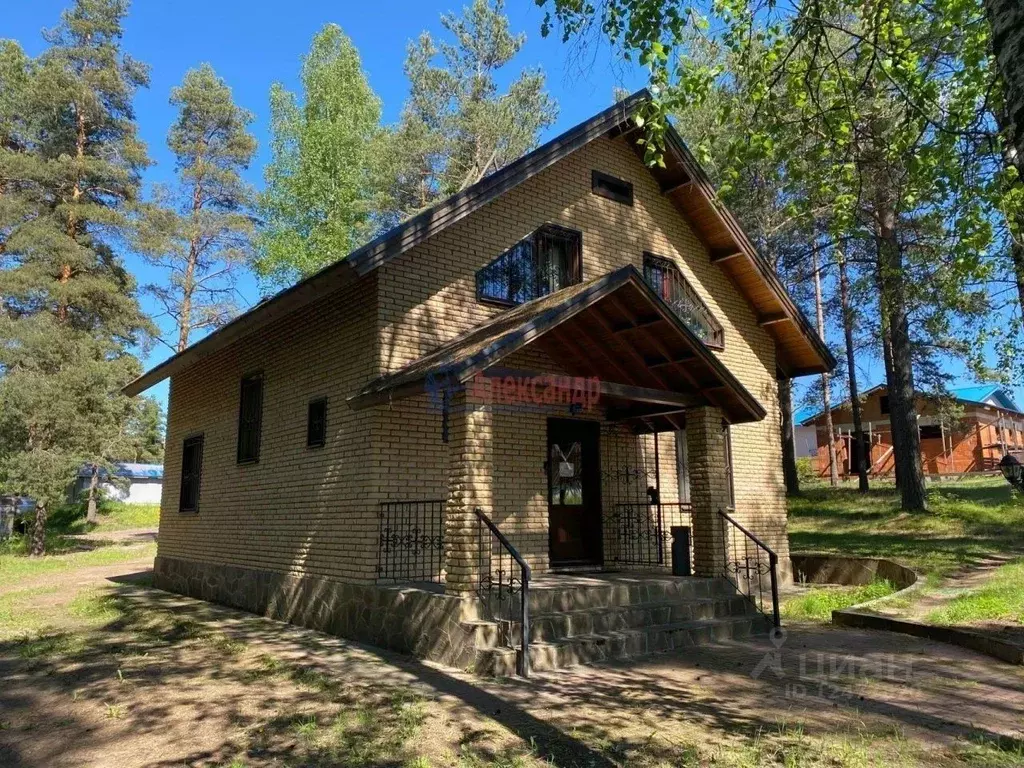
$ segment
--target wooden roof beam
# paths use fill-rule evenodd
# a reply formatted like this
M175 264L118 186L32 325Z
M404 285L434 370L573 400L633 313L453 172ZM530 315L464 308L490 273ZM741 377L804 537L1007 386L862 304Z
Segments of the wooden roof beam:
M742 251L736 250L729 248L713 249L710 254L709 261L713 264L721 264L747 255Z
M663 195L669 195L675 192L688 187L693 184L693 179L688 176L680 181L661 185L661 191Z
M786 313L772 313L757 317L757 322L759 326L764 327L792 320Z

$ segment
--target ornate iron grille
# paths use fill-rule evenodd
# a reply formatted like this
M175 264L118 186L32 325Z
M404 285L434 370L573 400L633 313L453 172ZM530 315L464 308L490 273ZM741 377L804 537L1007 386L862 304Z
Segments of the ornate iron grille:
M708 346L720 349L724 347L724 330L707 306L683 276L676 265L667 259L651 254L644 254L644 277L653 290L667 303L683 323Z
M445 548L444 529L444 500L382 501L379 510L378 564L377 569L378 581L397 582L441 582Z
M611 512L610 519L616 543L612 559L615 563L628 566L654 566L667 564L672 528L691 525L691 504L683 502L666 502L662 503L620 503L615 505Z
M724 546L723 576L728 579L739 592L744 595L775 628L779 628L781 624L779 609L778 579L777 574L778 556L756 536L740 524L724 510L718 510Z
M517 672L524 677L529 676L529 592L531 572L530 567L506 537L481 509L476 508L477 525L478 581L476 592L490 618L498 623L500 631L505 632L504 643L511 647L516 647L515 637L518 624L518 643Z

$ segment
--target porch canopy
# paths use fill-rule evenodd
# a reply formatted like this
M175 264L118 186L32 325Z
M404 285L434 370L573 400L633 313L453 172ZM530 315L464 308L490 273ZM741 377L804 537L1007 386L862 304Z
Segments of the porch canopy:
M516 376L559 375L598 379L601 405L608 420L624 422L639 433L674 430L684 427L686 410L706 406L718 407L726 421L733 424L763 420L767 412L646 282L632 265L518 306L488 320L401 369L374 380L347 401L353 410L433 390L439 378L464 385L478 375ZM559 370L513 370L497 367L502 360L529 345L543 350Z

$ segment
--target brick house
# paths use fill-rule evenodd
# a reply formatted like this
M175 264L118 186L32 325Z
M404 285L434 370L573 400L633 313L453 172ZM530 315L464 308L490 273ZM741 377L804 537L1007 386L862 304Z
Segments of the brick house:
M835 362L727 210L677 134L669 132L664 169L645 166L631 115L649 96L642 90L246 313L128 385L130 395L170 377L165 479L155 585L460 666L502 672L525 660L553 665L668 647L754 628L744 593L763 609L770 548L783 580L789 573L777 379L829 371ZM671 576L673 528L677 573L691 560L692 576ZM569 631L565 622L585 620L587 632ZM530 633L523 628L523 607L534 613ZM522 581L531 574L528 600Z
M1005 454L1024 450L1024 415L1008 392L998 385L984 384L950 389L948 402L920 394L916 402L921 448L921 460L925 473L936 476L998 471L999 462ZM862 408L862 429L870 447L870 473L877 476L892 475L894 464L887 387L879 385L864 392ZM856 475L856 468L852 463L853 429L851 407L847 401L833 408L832 417L837 460L841 477ZM824 414L820 412L805 417L800 423L817 430L816 469L821 476L829 475L828 437Z

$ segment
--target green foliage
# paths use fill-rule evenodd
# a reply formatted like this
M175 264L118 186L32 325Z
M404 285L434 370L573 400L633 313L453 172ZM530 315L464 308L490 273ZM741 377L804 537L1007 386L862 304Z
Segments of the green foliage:
M249 212L253 193L241 177L256 151L256 139L246 130L254 117L234 104L230 89L208 63L186 73L183 83L172 91L170 103L180 111L168 135L168 145L175 156L179 180L175 188L158 188L153 202L140 209L135 246L152 263L165 271L166 279L144 287L163 308L165 315L173 320L173 329L166 344L178 353L186 348L193 333L215 329L230 319L237 311L234 295L236 273L251 257L250 243L254 228Z
M375 170L384 152L380 129L381 102L369 85L356 48L339 27L331 23L317 33L301 67L302 99L276 83L270 91L272 159L265 170L266 190L258 197L262 226L253 265L264 287L284 287L344 257L373 233L376 227Z
M137 201L141 170L148 164L144 146L138 138L131 103L136 90L149 82L146 67L120 51L121 24L128 5L122 0L80 0L63 14L60 26L43 34L50 46L36 59L27 58L13 43L0 48L0 135L0 381L0 487L4 492L31 495L44 507L60 500L84 461L104 465L130 451L134 442L125 425L142 414L118 390L140 372L139 362L127 349L145 342L153 328L135 300L135 283L112 246L127 224L127 209Z
M500 93L497 74L513 60L525 43L525 35L512 34L502 0L473 0L460 17L448 13L440 20L453 41L436 42L426 31L408 47L405 70L410 82L410 94L397 127L390 133L388 161L381 172L386 196L385 211L389 222L399 221L471 185L536 147L539 133L557 118L557 106L545 90L545 77L541 70L524 70Z

